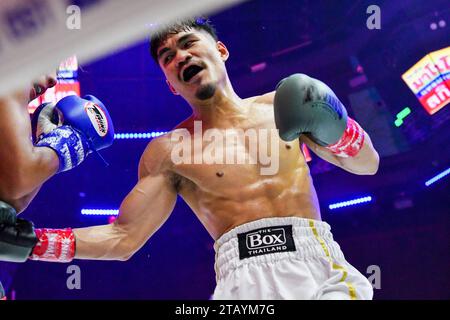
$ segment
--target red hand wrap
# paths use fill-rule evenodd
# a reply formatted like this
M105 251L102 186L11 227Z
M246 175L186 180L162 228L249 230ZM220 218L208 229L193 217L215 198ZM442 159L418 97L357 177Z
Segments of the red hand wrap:
M68 262L72 261L75 255L75 237L73 231L69 228L67 229L37 229L35 230L38 241L30 256L30 260L36 260L54 262Z
M363 146L364 142L364 131L360 125L355 121L348 116L347 127L343 135L339 141L334 144L327 147L333 153L340 157L354 157L360 150Z

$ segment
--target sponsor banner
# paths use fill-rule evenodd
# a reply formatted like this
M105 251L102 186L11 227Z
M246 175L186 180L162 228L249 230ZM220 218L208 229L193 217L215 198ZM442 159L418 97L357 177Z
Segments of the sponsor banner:
M434 114L445 106L450 103L450 47L449 47L429 53L403 74L402 78L413 92L429 114Z

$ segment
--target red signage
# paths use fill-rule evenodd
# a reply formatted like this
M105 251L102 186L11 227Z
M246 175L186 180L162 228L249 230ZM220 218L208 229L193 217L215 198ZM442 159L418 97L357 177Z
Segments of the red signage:
M43 103L48 102L56 103L63 98L70 95L75 95L80 96L80 85L78 81L65 82L59 81L54 87L49 89L42 95L31 102L28 106L29 113L33 113L36 108Z
M58 81L55 87L49 89L42 95L31 102L30 102L28 107L29 113L33 113L36 108L43 103L49 102L56 103L63 98L70 95L80 95L80 85L76 78L77 78L78 64L76 56L72 56L61 63L58 69L57 74Z
M429 114L434 114L445 106L450 103L450 47L445 48L428 54L402 75L403 80L407 83L408 87L412 90L418 99Z

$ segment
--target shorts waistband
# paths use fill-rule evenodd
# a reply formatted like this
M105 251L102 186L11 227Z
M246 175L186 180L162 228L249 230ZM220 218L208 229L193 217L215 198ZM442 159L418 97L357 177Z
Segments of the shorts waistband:
M335 261L341 261L345 258L338 244L334 241L329 224L323 221L309 219L297 217L275 217L271 218L265 218L246 223L236 227L225 233L215 242L214 247L216 254L215 268L217 279L218 280L224 277L233 270L243 265L251 263L266 263L279 261L283 259L309 259L323 257L329 258ZM270 253L246 258L241 260L239 254L239 249L238 234L255 230L261 228L279 226L284 226L287 225L292 226L292 233L296 251Z

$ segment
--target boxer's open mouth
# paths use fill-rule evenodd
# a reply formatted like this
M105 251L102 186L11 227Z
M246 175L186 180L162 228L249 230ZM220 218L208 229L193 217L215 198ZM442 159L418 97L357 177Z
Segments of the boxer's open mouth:
M192 65L188 67L183 71L183 80L184 82L188 82L197 74L205 68L196 65Z

